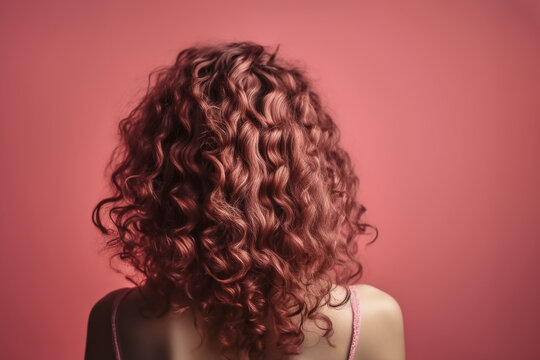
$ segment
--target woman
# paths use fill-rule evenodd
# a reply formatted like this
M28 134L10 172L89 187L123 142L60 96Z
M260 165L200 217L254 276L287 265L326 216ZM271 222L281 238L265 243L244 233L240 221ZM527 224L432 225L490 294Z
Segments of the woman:
M362 276L362 265L355 257L358 246L355 238L371 226L358 221L366 209L356 199L358 179L353 170L349 156L339 145L339 131L304 72L299 67L268 52L266 48L250 41L190 47L180 52L173 65L158 70L142 100L119 125L121 140L111 159L113 194L96 205L92 221L109 239L105 246L143 275L141 282L125 276L137 286L112 291L97 302L90 312L85 359L361 359L404 360L403 322L399 305L391 296L372 286L354 284ZM104 226L103 219L111 219L111 227ZM107 204L108 209L104 218L101 212Z

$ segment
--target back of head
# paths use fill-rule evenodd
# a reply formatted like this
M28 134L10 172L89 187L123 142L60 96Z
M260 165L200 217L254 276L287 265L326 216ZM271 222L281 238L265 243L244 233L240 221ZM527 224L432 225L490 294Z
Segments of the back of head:
M163 299L166 309L191 307L203 321L196 324L217 340L225 354L237 359L259 358L264 352L263 338L272 331L278 348L285 354L297 353L303 339L302 322L307 319L320 319L326 324L327 336L331 336L332 322L317 309L329 301L332 284L346 284L361 277L362 265L354 256L357 249L354 238L370 225L358 222L365 209L356 199L358 181L347 153L340 147L338 129L303 70L252 41L190 47L181 51L173 64L152 73L147 93L119 126L121 141L111 157L113 194L99 202L94 209L93 220L103 233L111 235L105 246L144 276L144 283ZM104 226L101 211L105 205L113 226Z

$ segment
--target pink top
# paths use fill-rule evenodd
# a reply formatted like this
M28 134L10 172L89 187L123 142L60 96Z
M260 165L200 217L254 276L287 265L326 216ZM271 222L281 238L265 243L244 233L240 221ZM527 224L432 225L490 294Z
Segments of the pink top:
M350 301L353 315L352 334L347 360L353 360L358 342L361 318L359 303L355 286L349 286L351 293ZM126 288L121 291L119 291L113 301L112 317L111 321L112 325L113 341L113 345L115 357L116 360L122 360L118 339L117 320L117 312L119 304L123 299L133 288Z

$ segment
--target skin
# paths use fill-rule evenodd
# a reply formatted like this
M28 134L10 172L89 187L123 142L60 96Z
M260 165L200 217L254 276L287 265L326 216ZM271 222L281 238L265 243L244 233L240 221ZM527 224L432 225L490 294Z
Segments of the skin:
M193 325L193 318L190 312L179 314L169 313L158 319L145 319L136 311L143 301L137 291L132 291L122 302L118 311L118 327L119 341L123 358L127 360L138 360L183 359L188 360L219 359L216 345L206 343L195 351L200 339ZM398 303L393 297L381 290L366 284L355 285L358 294L361 314L361 322L359 340L354 360L405 360L404 332L402 312ZM321 331L312 323L305 323L305 339L299 355L291 356L289 360L346 359L352 332L352 313L350 301L338 308L324 307L323 311L333 321L334 333L330 339L335 347L330 346L326 340L320 338ZM119 289L107 294L94 305L89 315L85 356L85 360L114 360L112 341L111 318L112 301ZM342 300L346 290L336 286L332 292L332 297L337 301ZM272 359L272 351L270 347L267 358Z
M355 360L391 360L389 359L401 360L405 360L405 351L403 317L400 306L394 298L381 290L369 285L359 285L359 301L362 313L362 317L358 347L356 353Z

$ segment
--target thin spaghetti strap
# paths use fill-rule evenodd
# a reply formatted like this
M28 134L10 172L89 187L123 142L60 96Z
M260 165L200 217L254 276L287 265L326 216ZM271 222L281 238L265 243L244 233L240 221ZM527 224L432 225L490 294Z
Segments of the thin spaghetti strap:
M361 320L361 316L358 295L354 285L349 287L351 294L351 304L353 316L353 325L351 342L348 356L348 360L353 360L355 355L356 350L358 343L360 326Z
M112 327L113 341L113 345L115 357L116 360L121 360L121 356L120 347L118 341L117 318L117 314L118 308L120 303L123 299L133 288L126 288L122 290L124 291L119 291L115 297L113 301L112 317L111 321Z

